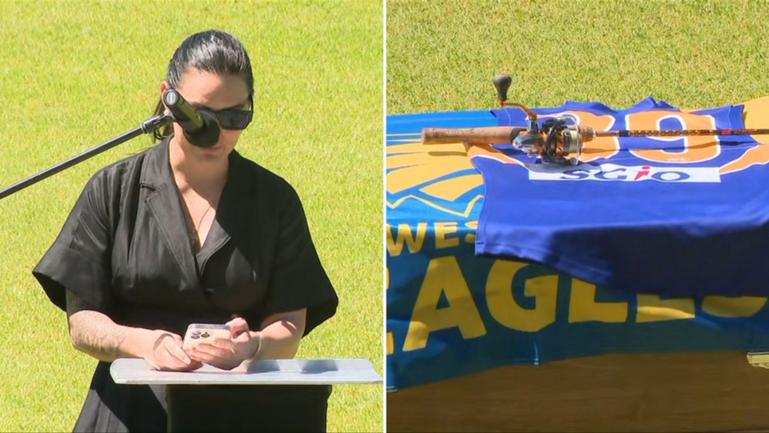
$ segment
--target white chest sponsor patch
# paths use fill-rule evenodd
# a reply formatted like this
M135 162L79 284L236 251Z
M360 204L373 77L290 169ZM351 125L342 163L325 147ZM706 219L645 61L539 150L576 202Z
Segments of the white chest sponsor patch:
M543 164L528 165L529 173L529 180L544 181L610 181L631 182L648 181L671 182L708 183L721 183L719 167L699 167L677 166L657 167L649 165L625 166L607 163L599 165L589 164L581 164L577 166L564 167L560 166L547 166Z

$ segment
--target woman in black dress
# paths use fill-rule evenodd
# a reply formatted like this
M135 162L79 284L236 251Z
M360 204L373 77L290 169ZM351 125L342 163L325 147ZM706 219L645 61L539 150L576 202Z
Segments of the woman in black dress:
M89 180L58 237L33 272L52 302L67 312L73 346L100 360L75 431L162 431L166 429L166 392L173 392L175 401L210 401L211 412L197 415L202 419L220 416L216 423L226 430L324 430L329 387L192 386L175 388L115 385L109 374L109 362L122 357L142 358L157 369L188 371L207 363L227 370L256 359L293 358L302 337L335 313L338 300L315 251L298 195L286 181L233 151L240 134L252 119L253 77L247 51L235 37L222 31L207 31L189 36L173 54L161 92L174 87L192 106L215 113L222 129L218 143L208 148L192 146L176 123L158 134L159 145L102 169ZM181 337L189 323L229 323L232 337L185 353ZM188 414L187 425L196 426L195 414ZM165 110L161 102L156 112Z

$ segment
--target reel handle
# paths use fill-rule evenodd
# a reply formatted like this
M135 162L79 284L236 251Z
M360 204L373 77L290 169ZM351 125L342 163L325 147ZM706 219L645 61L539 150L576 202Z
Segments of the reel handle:
M454 128L424 128L422 134L422 142L425 144L442 144L462 142L468 145L497 144L511 144L521 131L526 131L526 128L508 127L501 127Z
M500 103L500 106L504 106L505 101L507 101L507 93L512 83L512 77L509 75L496 75L492 80L498 94L498 99Z

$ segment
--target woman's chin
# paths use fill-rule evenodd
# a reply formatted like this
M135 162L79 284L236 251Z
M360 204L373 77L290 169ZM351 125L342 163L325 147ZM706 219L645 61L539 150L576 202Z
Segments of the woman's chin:
M206 147L199 147L195 146L193 152L197 157L203 160L217 160L227 156L226 148L227 147L220 143L214 146Z

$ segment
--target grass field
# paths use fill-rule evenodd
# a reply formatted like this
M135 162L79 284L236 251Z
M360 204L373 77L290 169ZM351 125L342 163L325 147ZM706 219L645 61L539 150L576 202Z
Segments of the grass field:
M382 177L381 145L382 123L382 5L379 1L317 2L180 2L140 1L0 2L0 185L4 186L132 128L151 115L168 60L179 43L189 34L211 28L222 28L238 35L250 51L256 82L256 119L237 145L240 152L287 179L300 193L319 254L341 300L337 315L304 340L299 357L369 358L382 374L382 212L381 199ZM71 348L67 335L65 314L50 304L30 272L55 237L86 180L100 167L150 146L150 137L141 137L0 201L0 320L5 340L0 351L3 378L0 382L0 431L70 431L85 397L95 361ZM329 431L381 431L383 426L381 386L335 386L329 413Z
M769 17L769 4L764 1L535 1L500 2L494 1L437 1L425 2L390 0L387 5L387 113L476 109L494 106L497 97L490 80L494 74L505 72L514 76L510 99L532 107L560 105L567 100L598 100L612 107L628 107L648 95L685 108L703 108L738 102L769 94L769 34L764 25Z

